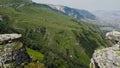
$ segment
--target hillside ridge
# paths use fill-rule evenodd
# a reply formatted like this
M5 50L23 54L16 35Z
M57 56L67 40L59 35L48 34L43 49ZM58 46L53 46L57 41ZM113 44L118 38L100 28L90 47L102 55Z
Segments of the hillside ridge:
M104 36L97 27L93 25L86 22L69 17L59 12L54 11L51 9L35 3L34 3L27 5L23 6L18 9L15 8L17 7L12 6L4 7L0 7L0 14L1 18L0 25L0 33L15 33L22 34L22 38L23 37L21 40L27 49L27 52L33 57L32 59L33 63L28 64L28 67L37 65L38 67L39 65L40 64L36 62L40 62L44 67L44 64L46 68L87 68L89 67L90 59L95 49L102 47L106 47L111 45L111 42L107 41L104 37Z

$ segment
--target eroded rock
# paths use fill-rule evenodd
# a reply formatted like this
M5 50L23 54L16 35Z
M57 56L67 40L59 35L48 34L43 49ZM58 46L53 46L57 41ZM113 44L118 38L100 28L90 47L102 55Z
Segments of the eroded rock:
M2 44L6 42L6 43L9 42L13 41L14 40L20 39L22 36L21 34L17 34L13 33L15 34L0 34L0 44Z
M116 42L120 41L120 32L117 31L114 31L106 33L106 39L111 40L118 41Z
M110 40L113 40L118 41L116 44L111 47L101 49L95 50L95 51L91 60L90 67L91 68L120 68L120 32L116 31L112 31L114 32L109 32L106 34L106 38Z
M120 45L117 44L111 47L99 50L95 50L94 54L93 55L93 59L92 57L90 67L93 68L119 68L120 66Z
M25 47L23 46L22 42L21 42L17 39L19 39L23 36L20 34L0 34L0 68L2 67L7 68L12 68L10 67L14 68L19 65L25 62L29 62L30 60L30 58L26 51ZM12 41L10 42L3 43L6 41Z

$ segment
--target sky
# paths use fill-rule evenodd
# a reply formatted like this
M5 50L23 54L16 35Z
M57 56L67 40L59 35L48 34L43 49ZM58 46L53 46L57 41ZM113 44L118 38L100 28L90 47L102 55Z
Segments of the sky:
M107 11L112 10L120 10L120 0L31 0L38 3L48 4L61 5L67 6L73 8L81 9L85 9L90 11L103 10L109 10Z

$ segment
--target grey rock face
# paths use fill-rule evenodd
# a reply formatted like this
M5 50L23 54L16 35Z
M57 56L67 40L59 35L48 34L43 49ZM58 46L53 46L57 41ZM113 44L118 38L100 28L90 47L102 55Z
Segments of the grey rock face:
M118 41L118 43L114 45L111 47L106 48L102 49L95 50L95 51L91 60L90 67L91 68L120 68L120 44ZM119 33L120 32L113 31L115 32L110 32L106 34L107 38L111 40L115 40L120 41L119 36L120 38Z
M119 68L120 66L120 45L117 44L112 47L107 48L100 50L95 50L95 54L94 52L93 57L91 60L90 68Z
M1 40L0 49L0 68L2 67L6 68L10 68L10 67L14 68L19 65L25 62L29 62L30 60L30 58L26 51L26 50L22 43L19 41L18 40L20 37L22 37L21 34L4 34L0 35L0 42ZM12 42L7 42L3 44L1 43L7 40ZM10 40L15 40L16 38L17 40L17 41L12 41Z
M116 31L114 31L106 33L106 39L117 41L119 42L120 40L120 32Z
M5 42L12 42L10 41L15 40L21 38L23 36L20 34L0 34L0 44L3 44Z

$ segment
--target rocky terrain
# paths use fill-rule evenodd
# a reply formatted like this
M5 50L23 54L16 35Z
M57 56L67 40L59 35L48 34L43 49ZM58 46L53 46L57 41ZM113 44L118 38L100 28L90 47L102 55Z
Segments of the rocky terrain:
M119 44L120 38L120 32L114 31L113 32L109 32L106 34L106 38L112 40L118 41L117 44L116 44L111 47L106 48L97 50L96 49L93 55L93 58L91 60L90 68L120 68L120 42Z
M5 68L12 68L16 67L21 64L25 62L31 61L30 60L30 58L26 51L25 47L23 45L20 41L20 38L23 36L20 34L0 34L0 68L2 67Z
M119 68L120 66L120 45L117 44L112 47L107 48L100 50L96 50L94 54L93 53L93 58L91 59L91 63L90 68Z

